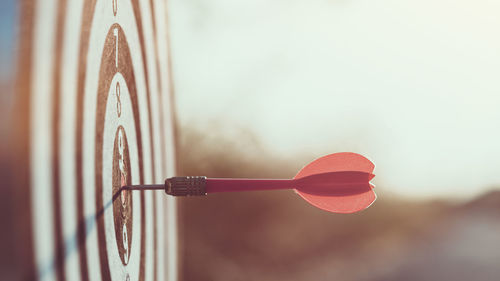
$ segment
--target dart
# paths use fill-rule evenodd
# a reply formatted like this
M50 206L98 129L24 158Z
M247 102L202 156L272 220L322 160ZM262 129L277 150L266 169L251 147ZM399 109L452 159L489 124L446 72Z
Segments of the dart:
M376 199L376 195L373 190L374 185L369 182L374 176L373 171L375 166L371 161L359 154L347 152L341 152L324 156L313 161L302 168L293 179L257 179L235 178L209 178L202 176L174 177L165 179L165 184L151 185L136 185L124 186L124 189L133 190L164 190L167 194L175 196L203 196L209 193L267 190L294 189L297 194L312 205L326 211L337 213L354 213L368 208Z

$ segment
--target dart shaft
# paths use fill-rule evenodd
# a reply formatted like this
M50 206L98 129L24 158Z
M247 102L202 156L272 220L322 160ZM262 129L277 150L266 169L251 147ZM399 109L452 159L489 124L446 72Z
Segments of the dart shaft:
M175 196L200 196L205 195L208 193L245 191L266 190L288 189L293 188L293 184L294 180L286 179L245 179L223 178L208 178L201 176L192 176L190 177L177 177L167 178L164 185L132 185L124 187L129 190L157 190L164 189L167 194Z
M165 185L161 184L162 185L134 185L126 186L125 188L129 190L163 190L165 189Z
M197 176L192 177L176 177L168 178L165 182L165 190L167 194L178 196L195 196L206 195L207 193L228 192L264 190L287 189L292 188L293 180L285 179L245 179L223 178L209 178Z
M221 178L207 178L206 191L207 193L226 192L246 191L267 190L288 189L292 188L293 180L285 179L243 179Z

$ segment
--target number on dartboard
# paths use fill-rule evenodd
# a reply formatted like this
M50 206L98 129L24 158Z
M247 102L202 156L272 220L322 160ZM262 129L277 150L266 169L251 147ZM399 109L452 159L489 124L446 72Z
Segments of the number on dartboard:
M116 16L117 12L117 4L118 0L112 0L113 12L114 16Z
M116 27L113 32L115 37L115 65L117 69L118 67L118 30Z

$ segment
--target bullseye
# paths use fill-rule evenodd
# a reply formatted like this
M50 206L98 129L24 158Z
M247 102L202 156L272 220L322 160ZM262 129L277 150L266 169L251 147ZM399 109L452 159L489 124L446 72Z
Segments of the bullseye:
M120 194L119 198L112 198L113 204L113 214L116 238L120 256L123 264L127 265L130 255L131 242L132 230L132 201L128 192L120 187L127 182L131 182L130 177L130 170L128 169L130 161L129 159L127 142L123 127L120 126L116 133L113 154L112 194Z

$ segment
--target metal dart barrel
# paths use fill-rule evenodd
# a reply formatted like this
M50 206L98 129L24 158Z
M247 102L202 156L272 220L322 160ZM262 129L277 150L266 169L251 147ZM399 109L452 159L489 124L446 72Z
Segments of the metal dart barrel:
M158 190L163 189L168 194L174 196L202 196L207 195L206 188L207 181L207 177L203 176L189 176L185 177L177 177L167 178L164 185L136 185L126 186L123 188L130 190Z
M165 181L165 192L170 195L177 196L200 196L207 195L206 188L207 181L207 177L203 176L188 176L186 177L177 177L167 178Z

